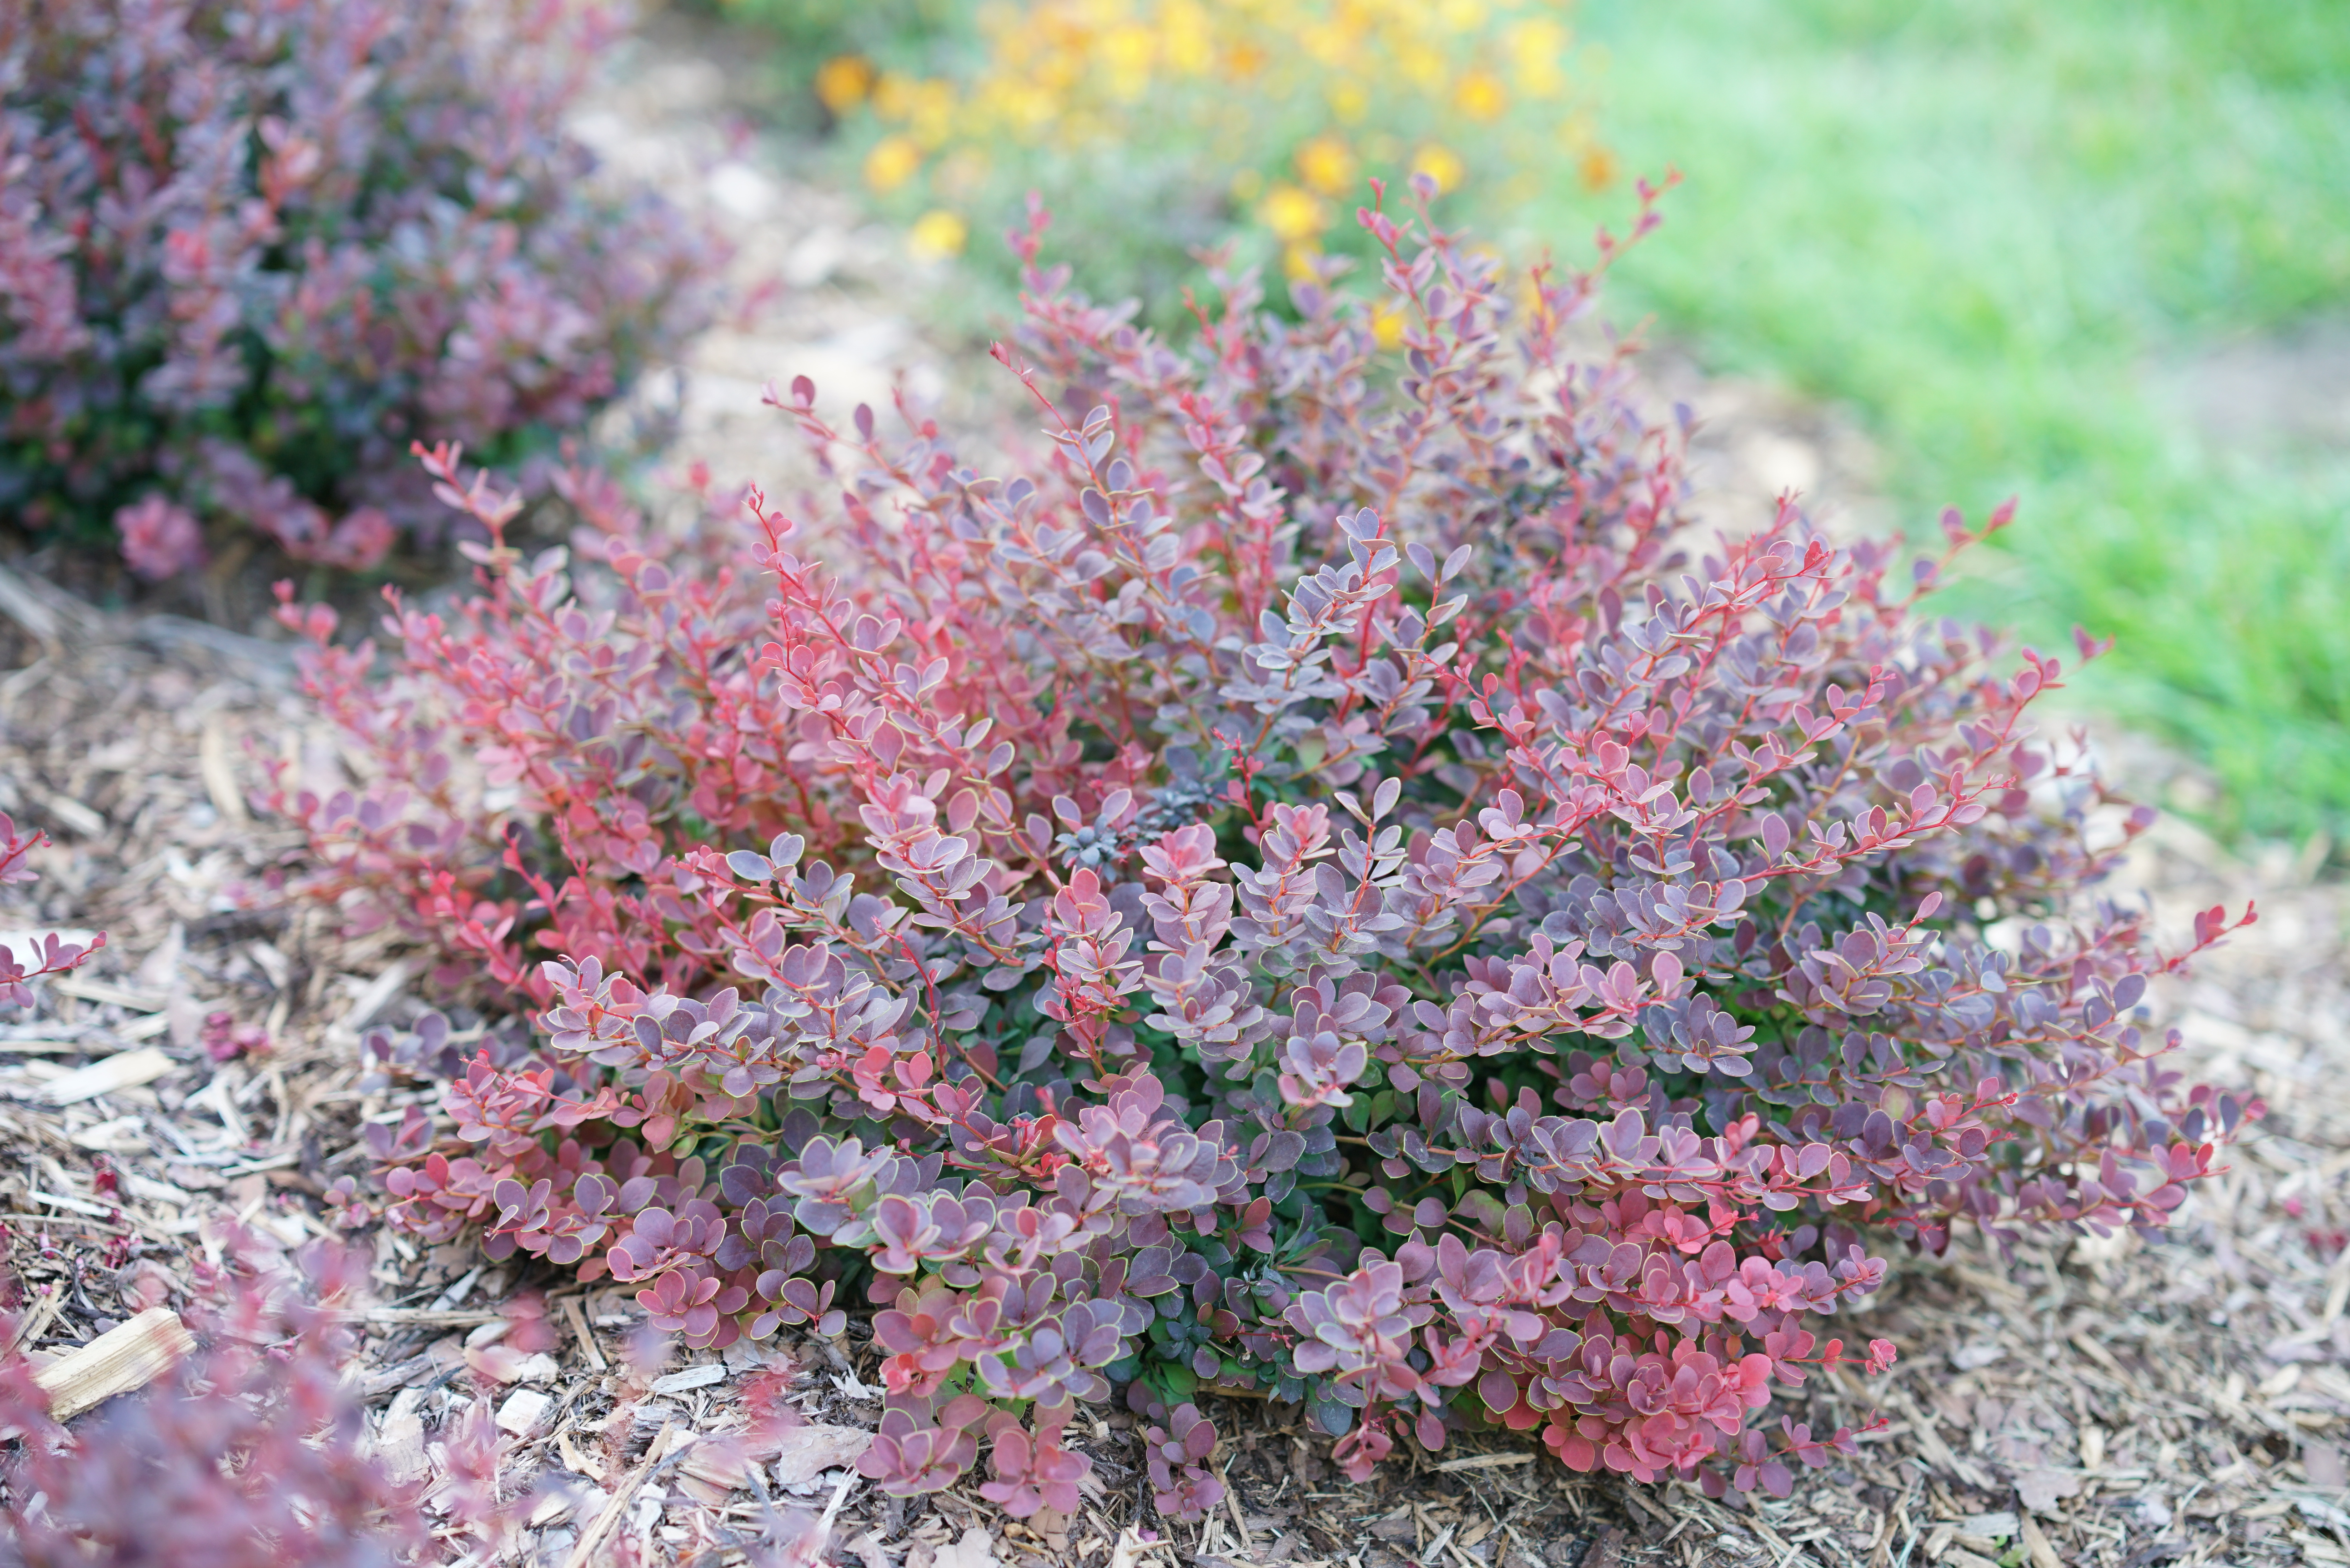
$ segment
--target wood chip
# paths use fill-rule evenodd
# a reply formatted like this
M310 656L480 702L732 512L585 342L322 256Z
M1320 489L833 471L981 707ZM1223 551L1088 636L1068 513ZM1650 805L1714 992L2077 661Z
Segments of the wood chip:
M78 1147L107 1152L134 1152L143 1150L149 1146L142 1117L136 1113L100 1123L70 1135L72 1142Z
M728 1374L722 1365L712 1363L682 1369L656 1379L650 1386L650 1392L656 1395L667 1395L710 1386L723 1381Z
M67 639L88 639L103 628L106 620L99 611L67 590L37 577L21 576L10 568L0 566L0 611L44 644L55 646Z
M390 1326L451 1327L470 1326L502 1321L504 1314L497 1309L456 1309L370 1307L353 1313L350 1316L369 1324Z
M109 834L109 825L102 815L86 805L68 796L53 792L43 796L41 802L47 815L81 837L94 839L104 837Z
M2064 1568L2062 1561L2046 1536L2035 1521L2026 1515L2022 1519L2020 1528L2021 1542L2033 1568Z
M785 1430L777 1438L774 1472L778 1484L786 1488L806 1486L824 1472L854 1464L872 1444L875 1433L861 1428L812 1423Z
M169 997L161 992L132 989L76 974L68 974L55 979L50 983L63 994L99 1003L118 1005L130 1010L146 1012L161 1012L168 1004Z
M74 1197L50 1193L37 1189L28 1189L26 1195L31 1200L99 1219L110 1219L118 1210L92 1201Z
M406 960L397 960L365 985L349 1006L329 1033L355 1040L398 996L410 981L412 971Z
M207 716L202 733L199 753L200 772L211 802L223 819L233 826L243 826L251 819L242 794L237 785L229 753L226 726L218 713Z
M538 1390L525 1388L516 1390L507 1397L497 1412L495 1421L499 1428L518 1438L527 1435L539 1422L553 1401L551 1396Z
M1533 1463L1534 1455L1521 1451L1509 1453L1495 1453L1464 1456L1438 1463L1431 1469L1444 1472L1484 1470Z
M6 1354L32 1347L62 1309L64 1303L64 1292L55 1284L46 1287L39 1300L20 1317L6 1344Z
M176 1064L161 1049L150 1046L119 1054L53 1079L42 1091L44 1098L56 1105L69 1105L149 1083L171 1072Z
M35 1373L34 1381L51 1395L51 1417L62 1422L115 1396L141 1387L195 1349L195 1341L173 1310L157 1306L140 1314Z

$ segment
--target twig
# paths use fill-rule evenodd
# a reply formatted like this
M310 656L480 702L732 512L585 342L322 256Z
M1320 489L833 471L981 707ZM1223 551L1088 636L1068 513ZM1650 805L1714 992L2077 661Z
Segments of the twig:
M675 1424L674 1419L664 1423L640 1464L621 1484L578 1540L566 1563L566 1568L588 1568L594 1555L619 1525L631 1500L664 1456L662 1450Z
M586 1317L581 1296L573 1295L561 1298L560 1305L573 1337L595 1371L601 1373L608 1369L608 1363L596 1341Z
M1503 1468L1533 1463L1534 1456L1528 1452L1517 1451L1465 1456L1440 1462L1430 1468L1439 1472L1465 1471Z

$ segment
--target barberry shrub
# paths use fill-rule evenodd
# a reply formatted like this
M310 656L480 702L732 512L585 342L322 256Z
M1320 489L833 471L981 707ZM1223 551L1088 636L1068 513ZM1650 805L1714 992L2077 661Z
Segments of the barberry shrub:
M479 595L444 618L392 600L389 654L334 645L330 613L290 606L310 691L368 764L362 784L322 794L281 774L275 798L314 845L311 890L439 950L443 983L540 1010L541 1033L499 1028L463 1049L441 1016L368 1042L381 1083L444 1077L447 1135L421 1108L371 1130L384 1191L340 1193L348 1216L630 1282L659 1328L706 1347L800 1324L830 1334L868 1303L889 1398L866 1471L898 1494L939 1489L989 1455L989 1494L1015 1512L1066 1496L1087 1463L1061 1442L1072 1407L1129 1385L1161 1510L1194 1513L1218 1498L1199 1390L1240 1387L1302 1402L1358 1478L1405 1432L1432 1449L1464 1425L1534 1431L1570 1467L1773 1490L1853 1441L1762 1414L1816 1366L1890 1360L1828 1332L1883 1280L1886 1245L1940 1250L1956 1225L2159 1228L2251 1106L2181 1084L2136 1013L2158 957L2134 913L2086 894L2147 821L2026 722L2060 662L1918 611L1954 554L1986 533L1948 517L1949 549L1912 563L1895 542L1830 543L1790 500L1747 536L1708 539L1686 519L1681 431L1637 411L1626 349L1573 350L1603 270L1517 279L1424 219L1362 213L1409 330L1399 360L1379 354L1367 305L1312 283L1277 317L1242 275L1180 346L1073 295L1025 231L1026 318L1000 357L1035 394L1050 446L1021 477L983 476L927 421L886 439L868 409L836 429L804 379L777 398L837 479L837 509L747 504L746 572L699 572L580 481L599 567L484 546ZM445 495L497 535L512 504L446 451L427 454Z
M352 1336L334 1310L335 1298L366 1287L364 1259L316 1245L301 1260L307 1269L254 1272L259 1250L239 1245L223 1266L197 1265L199 1293L184 1314L205 1345L141 1392L115 1398L63 1428L50 1417L50 1400L20 1352L0 1358L0 1432L11 1439L0 1518L0 1563L30 1567L167 1563L234 1568L364 1568L452 1560L421 1527L422 1487L396 1482L369 1452L363 1416L341 1379ZM459 1538L509 1523L492 1476L470 1474L432 1501ZM494 1447L484 1404L479 1419L447 1435L452 1449Z
M570 0L32 0L0 16L0 504L37 534L118 542L134 574L163 578L201 565L207 546L250 527L297 559L350 568L374 566L404 530L436 527L442 516L405 455L411 440L463 432L501 461L515 463L573 431L703 317L711 248L658 199L599 194L587 151L562 129L595 50L614 35L597 11Z
M25 936L13 942L0 942L0 1007L29 1007L36 1000L31 982L80 967L107 944L105 933L97 933L86 941L53 930ZM37 877L29 862L33 855L48 842L45 832L21 833L8 815L0 812L0 888L32 882Z

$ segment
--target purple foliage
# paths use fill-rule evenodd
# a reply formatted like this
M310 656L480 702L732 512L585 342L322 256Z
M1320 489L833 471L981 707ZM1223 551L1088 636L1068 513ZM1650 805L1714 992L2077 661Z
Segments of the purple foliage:
M510 463L553 446L702 319L711 250L659 200L600 194L588 153L561 127L594 52L614 34L598 8L578 0L37 0L0 11L0 504L35 529L98 541L115 532L132 571L154 579L190 570L203 558L200 518L220 534L252 527L299 559L356 569L375 565L403 531L441 526L409 444L460 432Z
M1853 1438L1765 1427L1764 1406L1821 1365L1890 1365L1821 1332L1878 1289L1888 1245L1941 1250L1954 1227L2159 1228L2255 1105L2182 1085L2139 1012L2150 976L2179 966L2094 886L2152 815L2113 801L2074 749L2034 738L2029 710L2064 674L2058 659L1926 615L1918 600L1980 530L1951 514L1934 555L1820 537L1791 498L1750 535L1709 538L1684 515L1683 431L1639 415L1624 350L1574 351L1596 275L1512 279L1470 246L1367 210L1404 349L1386 356L1367 305L1307 284L1284 320L1241 277L1188 344L1165 343L1033 265L1014 368L1044 410L1051 450L1008 482L965 468L934 423L886 440L868 409L836 429L804 380L780 398L840 483L819 529L753 498L741 576L614 520L598 570L482 549L481 596L447 619L394 602L391 674L289 602L313 695L375 763L364 788L278 794L318 851L313 890L436 948L444 979L538 1007L545 1040L437 1064L442 1034L378 1053L409 1078L444 1077L450 1136L421 1110L370 1130L395 1225L435 1241L463 1231L629 1281L662 1325L711 1346L874 1307L889 1409L863 1473L901 1494L942 1487L988 1454L1007 1507L1066 1483L1058 1413L1128 1380L1162 1511L1195 1514L1218 1496L1194 1392L1222 1384L1303 1402L1350 1474L1470 1423L1534 1433L1571 1467L1770 1490ZM445 495L496 535L508 504L443 450L428 458Z

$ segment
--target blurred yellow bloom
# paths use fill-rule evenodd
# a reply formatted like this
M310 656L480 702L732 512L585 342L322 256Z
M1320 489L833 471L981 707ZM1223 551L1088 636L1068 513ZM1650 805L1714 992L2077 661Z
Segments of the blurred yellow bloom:
M951 84L941 80L926 80L914 85L905 98L903 118L909 133L921 148L935 149L946 143L951 133L958 96Z
M1284 245L1283 253L1284 273L1289 279L1301 281L1315 276L1321 252L1309 241L1298 241Z
M1414 155L1410 171L1415 174L1426 174L1434 182L1440 192L1453 192L1465 182L1466 171L1461 160L1449 149L1440 144L1430 142L1420 147Z
M1448 70L1446 57L1431 47L1417 46L1399 51L1397 62L1405 81L1423 93L1432 93L1442 84Z
M1390 299L1383 299L1372 307L1371 327L1376 343L1381 350L1391 351L1402 345L1406 326L1405 311Z
M1345 142L1334 136L1326 135L1313 139L1300 147L1295 156L1295 164L1300 181L1310 189L1324 195L1337 198L1353 194L1357 182L1357 165L1353 153Z
M911 112L916 93L920 84L917 80L894 72L885 72L879 77L870 89L874 110L885 119L901 119Z
M1328 218L1323 202L1305 191L1293 184L1274 184L1259 206L1259 220L1279 239L1292 244L1319 234L1327 225Z
M1101 37L1097 52L1113 96L1128 102L1139 98L1150 84L1152 64L1156 50L1153 35L1144 27L1129 25L1107 29Z
M1207 12L1191 0L1170 0L1160 12L1161 42L1166 64L1176 72L1188 75L1201 75L1211 68L1215 59L1215 35Z
M878 142L868 154L864 166L864 174L868 186L878 192L886 193L898 189L920 171L923 161L922 151L912 140L903 135L891 135Z
M1486 19L1487 8L1482 0L1440 0L1432 9L1442 26L1454 32L1468 33L1477 30Z
M968 227L964 219L957 213L944 210L934 210L924 214L910 226L907 239L909 251L919 260L931 262L946 260L961 254L968 239Z
M876 71L871 62L858 55L843 55L826 61L816 73L813 86L819 99L830 112L838 117L866 100L874 85Z
M1360 82L1350 78L1333 82L1325 94L1333 113L1340 121L1350 124L1359 123L1367 116L1369 106L1369 93Z
M1570 37L1567 28L1550 17L1535 17L1516 23L1508 29L1506 48L1512 72L1519 90L1530 98L1552 98L1563 91L1565 82L1562 63Z
M1462 113L1473 120L1483 123L1498 119L1508 108L1508 92L1501 80L1488 70L1477 69L1464 74L1455 86L1454 101Z
M1311 273L1337 217L1352 206L1366 173L1423 172L1448 193L1464 185L1471 158L1497 196L1576 176L1596 188L1615 180L1615 161L1570 115L1552 137L1522 120L1523 107L1567 96L1568 0L982 0L979 59L968 72L926 78L880 71L860 56L839 56L817 71L816 94L836 115L866 106L888 133L868 153L864 178L880 193L917 186L941 207L922 218L910 242L923 255L955 254L968 240L962 216L1004 196L996 185L1003 167L1023 168L1016 147L1131 149L1226 171L1233 209L1251 213L1277 241L1292 274Z

